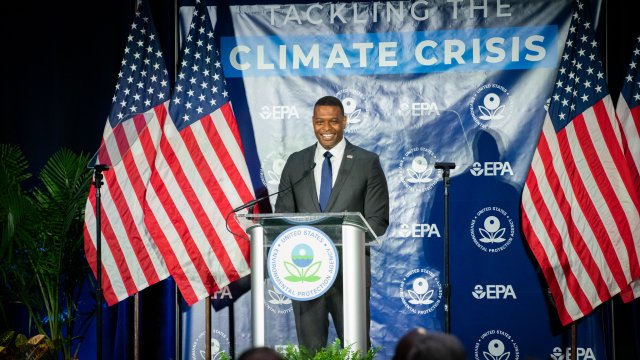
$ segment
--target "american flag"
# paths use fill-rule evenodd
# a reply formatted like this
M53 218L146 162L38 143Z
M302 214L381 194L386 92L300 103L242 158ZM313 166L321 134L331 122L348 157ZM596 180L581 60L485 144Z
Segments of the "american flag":
M127 41L109 116L103 133L102 144L93 160L95 164L109 165L110 169L104 173L104 184L101 188L101 237L102 285L105 299L110 306L169 276L167 267L157 247L151 238L144 223L143 209L145 194L166 114L167 103L170 97L168 75L152 19L145 4L140 2ZM94 273L97 274L96 261L96 189L92 186L86 203L84 232L86 257Z
M180 68L158 152L146 199L145 221L168 266L169 270L186 302L190 305L212 294L233 281L250 273L249 260L249 242L243 230L232 216L229 222L230 233L226 227L226 218L233 208L253 199L253 192L238 129L226 88L218 51L214 45L213 28L204 2L197 3L181 55Z
M640 83L640 35L636 40L636 45L631 57L616 108L616 112L618 116L624 136L623 146L628 165L629 170L633 179L634 186L638 194L640 194ZM640 297L640 278L632 283L629 287L621 292L621 297L626 303L636 298ZM640 243L636 243L636 251L635 256L640 256Z
M562 324L566 325L588 314L596 307L618 293L640 274L638 258L629 254L640 240L640 222L638 198L627 169L622 147L622 140L612 101L607 88L589 11L585 2L577 0L546 117L522 194L522 226L525 237L544 274Z

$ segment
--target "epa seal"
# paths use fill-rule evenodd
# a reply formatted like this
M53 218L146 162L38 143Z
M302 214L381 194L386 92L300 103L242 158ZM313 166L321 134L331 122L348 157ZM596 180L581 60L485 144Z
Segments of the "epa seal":
M418 192L423 192L431 190L437 182L438 178L437 176L439 172L435 170L434 164L437 162L437 156L433 151L425 147L414 147L405 152L403 157L399 163L400 173L402 175L401 182L410 190Z
M292 312L291 300L282 293L276 289L273 285L271 281L267 281L265 288L265 307L271 312L279 315L283 315Z
M270 152L263 161L263 165L260 170L260 175L262 183L268 188L270 187L277 189L280 182L280 177L283 169L286 162L287 156L279 152Z
M485 207L476 213L470 224L470 235L475 244L483 251L493 253L501 251L507 248L512 242L514 238L515 230L514 220L509 215L506 211L498 207Z
M333 241L323 232L313 227L301 225L292 227L281 233L272 244L269 251L267 263L269 275L275 288L290 299L302 301L314 299L325 293L334 282L338 272L339 264L339 257Z
M520 356L519 352L519 348L516 342L512 339L511 335L501 330L489 330L480 336L474 347L474 359L479 360L518 360Z
M230 346L230 342L228 336L223 332L216 329L212 329L211 346L210 355L211 353L211 359L216 360L224 358L223 353L228 353ZM191 360L197 360L206 359L206 340L205 338L206 332L202 331L194 341L191 348Z
M486 84L478 89L473 96L469 105L470 113L475 123L482 128L488 128L491 121L498 121L509 117L511 109L508 105L509 92L506 88L498 84Z
M400 292L403 303L408 310L414 313L422 315L433 312L439 306L442 296L442 289L440 281L437 275L429 270L425 269L414 269L405 275L400 286Z
M361 124L365 121L366 112L366 100L363 93L354 89L342 89L335 94L336 98L340 99L343 105L345 115L347 116L348 125L345 129L345 133L352 133L356 132Z

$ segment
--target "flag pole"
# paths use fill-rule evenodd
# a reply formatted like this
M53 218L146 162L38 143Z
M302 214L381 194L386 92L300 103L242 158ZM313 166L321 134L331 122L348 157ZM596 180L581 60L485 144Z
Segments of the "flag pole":
M182 359L182 316L181 308L182 304L181 297L177 283L173 280L173 289L175 296L175 319L174 317L175 324L174 333L175 355L175 359ZM173 0L173 17L174 21L173 26L174 26L173 59L174 59L173 66L174 71L173 78L174 85L175 84L179 70L179 56L181 40L180 39L180 27L179 29L180 20L178 0ZM210 356L205 359L209 360Z
M139 296L139 292L134 295L134 343L133 356L134 360L139 360L140 350L139 352L140 337L139 330L140 332L139 319L139 315L140 311L139 304L140 303Z
M95 197L96 199L96 275L97 279L96 300L97 304L96 323L96 334L97 338L96 351L97 353L96 360L102 360L102 300L103 296L102 289L102 273L101 250L101 194L100 189L103 184L103 176L102 172L109 169L107 165L97 164L93 167L94 171L94 180L93 184L96 191Z
M574 320L571 324L571 360L577 360L577 328L576 323Z
M206 317L205 334L206 340L205 359L211 359L211 301L210 296L207 296L205 300L205 319Z

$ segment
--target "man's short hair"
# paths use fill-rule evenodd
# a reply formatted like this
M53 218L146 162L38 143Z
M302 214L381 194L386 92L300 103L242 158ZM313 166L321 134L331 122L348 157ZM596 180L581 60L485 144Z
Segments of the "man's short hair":
M341 114L344 115L344 108L342 103L341 100L333 96L324 96L316 101L315 106L314 104L314 109L319 106L332 106L339 107L341 111Z

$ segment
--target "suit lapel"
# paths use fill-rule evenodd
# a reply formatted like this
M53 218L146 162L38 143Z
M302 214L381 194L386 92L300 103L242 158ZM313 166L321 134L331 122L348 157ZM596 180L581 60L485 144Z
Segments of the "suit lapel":
M339 171L337 176L336 181L332 189L330 197L328 201L327 208L326 212L330 212L331 209L347 179L348 179L353 167L355 160L354 152L355 148L352 144L345 140L346 141L346 145ZM317 201L317 195L316 198Z
M306 189L305 193L309 194L311 198L309 200L313 205L315 212L321 212L319 203L319 199L316 187L315 173L312 169L310 176L306 177L301 185ZM308 166L305 164L313 164L316 147L315 145L309 148L304 157L304 166ZM322 164L316 164L316 166L322 166Z

